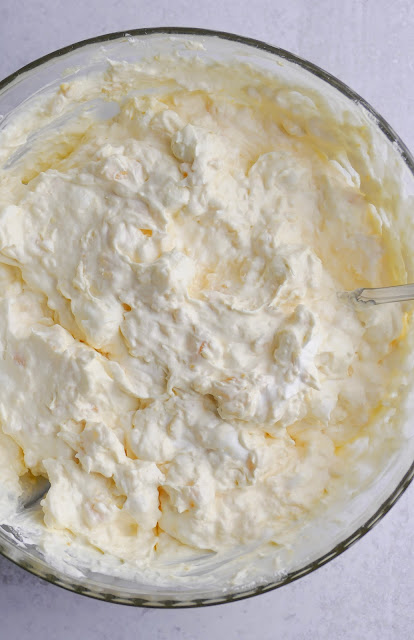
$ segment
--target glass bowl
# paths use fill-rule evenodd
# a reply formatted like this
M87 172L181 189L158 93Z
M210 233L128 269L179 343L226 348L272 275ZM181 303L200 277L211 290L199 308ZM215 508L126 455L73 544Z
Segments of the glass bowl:
M73 44L33 62L14 73L0 83L0 129L7 126L11 116L26 108L29 100L55 88L64 80L68 81L82 74L103 70L106 59L132 61L156 54L179 50L186 56L207 56L221 61L232 60L252 63L267 72L294 76L296 83L315 86L336 100L346 104L349 112L362 113L370 121L378 137L404 169L404 188L414 194L414 159L404 144L387 123L368 103L337 79L316 66L285 51L262 42L232 34L189 28L154 28L108 34ZM30 572L57 585L81 594L106 601L136 606L157 607L195 607L235 601L270 591L308 574L340 554L369 531L388 511L408 486L414 475L414 438L406 440L398 450L391 451L387 463L366 492L349 498L340 531L330 530L322 519L316 526L311 545L305 554L299 554L286 573L257 581L255 586L227 588L193 588L185 590L144 586L132 581L97 573L87 572L81 577L69 576L64 572L51 566L36 545L26 544L17 531L8 526L0 527L0 553ZM404 414L407 425L411 428L413 397L404 398ZM203 52L199 46L200 42L205 47ZM326 528L326 535L318 534Z

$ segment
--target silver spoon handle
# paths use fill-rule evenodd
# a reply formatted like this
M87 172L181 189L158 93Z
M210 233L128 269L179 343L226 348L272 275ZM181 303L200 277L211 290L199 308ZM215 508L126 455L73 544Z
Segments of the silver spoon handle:
M414 299L414 284L406 284L404 285L375 288L360 288L350 293L350 297L354 299L357 302L377 305L378 304L410 300Z

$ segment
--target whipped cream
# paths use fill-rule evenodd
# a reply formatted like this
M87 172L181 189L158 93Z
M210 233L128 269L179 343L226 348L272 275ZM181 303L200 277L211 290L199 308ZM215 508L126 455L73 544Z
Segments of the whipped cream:
M62 84L59 90L3 130L3 165L0 189L0 508L4 523L18 510L21 476L45 476L51 485L41 504L40 535L61 537L67 545L89 547L91 567L96 549L150 576L152 567L191 554L226 551L261 541L289 547L298 531L335 486L356 474L367 439L374 432L379 443L382 424L389 438L397 400L395 391L404 381L394 358L408 333L409 319L404 306L392 305L360 311L341 302L336 293L358 287L400 284L407 280L402 247L392 223L392 205L363 165L370 162L368 128L344 118L341 125L314 95L272 85L269 79L252 69L177 59L143 64L111 63L105 73ZM104 119L78 107L99 96L117 106L115 116ZM31 132L41 130L20 157L12 156ZM51 118L61 118L60 127L52 130L45 126Z

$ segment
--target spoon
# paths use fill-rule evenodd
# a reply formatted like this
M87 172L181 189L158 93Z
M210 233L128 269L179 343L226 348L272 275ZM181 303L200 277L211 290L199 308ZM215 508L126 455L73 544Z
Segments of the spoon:
M28 473L20 479L22 493L20 497L20 504L25 509L29 509L37 506L47 493L50 487L49 481L45 478L41 476L35 477Z
M414 284L407 284L403 285L374 288L359 288L349 292L341 292L339 295L340 298L355 304L371 305L375 305L387 303L405 301L414 299Z

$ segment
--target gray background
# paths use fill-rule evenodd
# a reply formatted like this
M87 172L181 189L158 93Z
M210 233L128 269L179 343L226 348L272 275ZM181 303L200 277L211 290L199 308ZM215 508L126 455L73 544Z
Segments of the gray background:
M169 611L141 610L94 601L59 589L31 576L0 556L0 640L66 640L78 637L82 640L127 640L131 639L206 640L342 640L408 640L414 637L414 489L413 485L373 531L343 555L308 577L267 595L233 604L197 610ZM156 2L137 0L18 0L0 0L0 79L28 62L53 50L79 40L103 33L142 27L171 25L194 26L230 31L265 40L310 60L337 76L365 97L391 124L412 150L414 146L413 110L414 104L414 3L410 0L211 0L163 0Z

